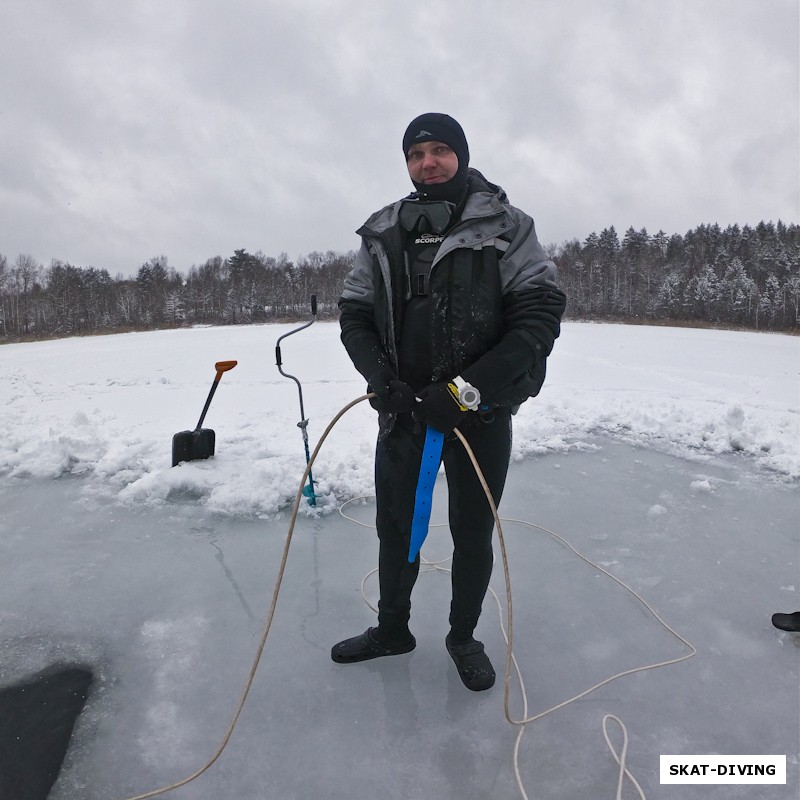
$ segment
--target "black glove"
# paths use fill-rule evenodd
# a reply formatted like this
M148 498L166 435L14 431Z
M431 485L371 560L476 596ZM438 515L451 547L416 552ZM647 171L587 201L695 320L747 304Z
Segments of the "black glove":
M445 434L449 434L462 420L466 411L462 409L452 385L447 382L441 382L425 387L419 394L420 399L414 410L414 418Z
M377 395L369 400L372 407L379 411L393 413L411 412L417 404L415 394L409 385L402 381L390 370L383 370L373 375L369 380L369 389Z

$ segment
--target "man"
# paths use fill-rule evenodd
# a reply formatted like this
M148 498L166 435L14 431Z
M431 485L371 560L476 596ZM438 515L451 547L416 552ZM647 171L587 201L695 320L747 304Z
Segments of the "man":
M529 397L538 394L565 305L565 295L555 286L556 270L537 240L532 218L510 205L503 190L469 167L469 146L459 122L444 114L428 112L412 121L403 138L403 151L415 193L374 213L358 232L363 243L340 300L342 340L355 366L367 381L380 417L375 469L380 595L378 625L333 647L331 656L339 664L410 652L417 644L409 628L411 593L419 571L419 554L409 563L409 545L418 479L427 425L445 434L442 456L448 482L450 527L454 545L452 565L452 597L446 646L466 687L476 691L492 687L496 675L482 643L473 638L493 566L492 533L494 525L491 509L463 445L452 432L457 426L475 453L496 504L500 502L511 450L511 414Z

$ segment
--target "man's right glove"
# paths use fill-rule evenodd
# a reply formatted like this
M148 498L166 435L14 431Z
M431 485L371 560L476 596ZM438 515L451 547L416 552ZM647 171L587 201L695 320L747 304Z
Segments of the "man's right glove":
M410 386L399 379L395 373L388 369L380 371L369 378L369 390L377 395L369 401L373 408L382 412L396 413L411 412L417 406L416 397Z
M451 433L463 419L467 409L462 406L458 399L458 391L453 383L441 382L430 385L421 390L419 394L420 399L414 410L414 418L445 434Z

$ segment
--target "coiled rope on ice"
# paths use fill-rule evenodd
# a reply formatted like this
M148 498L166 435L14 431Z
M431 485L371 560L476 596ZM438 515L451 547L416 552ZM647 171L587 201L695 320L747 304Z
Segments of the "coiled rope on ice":
M461 432L455 428L455 433L465 448L483 488L494 517L502 558L506 596L507 624L503 621L502 605L496 593L489 587L498 607L502 634L507 646L504 671L504 715L510 724L519 728L514 747L514 768L517 785L523 800L529 800L520 774L519 763L519 748L526 726L582 698L621 677L682 662L694 656L697 652L694 646L665 622L647 601L621 580L579 552L561 536L545 528L523 520L501 519L488 486L475 456ZM611 676L569 699L532 716L528 716L528 703L522 675L513 652L513 607L508 562L501 521L525 525L545 533L559 541L585 562L610 578L635 597L665 629L689 649L688 653L676 658L629 669ZM273 621L304 489L309 473L324 442L341 417L357 404L373 396L367 393L348 403L333 418L325 429L308 461L296 494L267 616L251 667L233 717L216 750L202 766L185 778L157 789L125 798L125 800L147 800L190 783L208 770L219 758L230 740L251 689ZM626 766L628 735L623 722L612 714L606 714L602 721L602 732L607 745L619 767L616 800L622 800L622 790L625 777L629 779L642 800L646 800L643 790ZM515 719L510 712L510 682L512 664L514 669L523 699L523 714L521 719ZM618 753L608 736L608 721L616 722L622 732L623 741L621 749ZM362 596L366 599L364 588L367 579L378 570L373 570L364 577L361 584ZM430 567L448 572L437 563L426 562ZM347 517L358 524L365 524Z

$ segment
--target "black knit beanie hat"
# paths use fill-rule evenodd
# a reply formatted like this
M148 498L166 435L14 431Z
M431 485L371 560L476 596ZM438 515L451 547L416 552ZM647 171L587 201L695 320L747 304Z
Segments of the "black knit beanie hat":
M403 151L406 158L412 145L429 141L440 141L451 147L458 158L458 170L450 180L443 183L427 185L412 181L419 193L431 199L456 201L461 195L466 185L469 162L469 148L463 129L457 121L448 115L440 113L425 113L414 119L407 128L403 138Z

